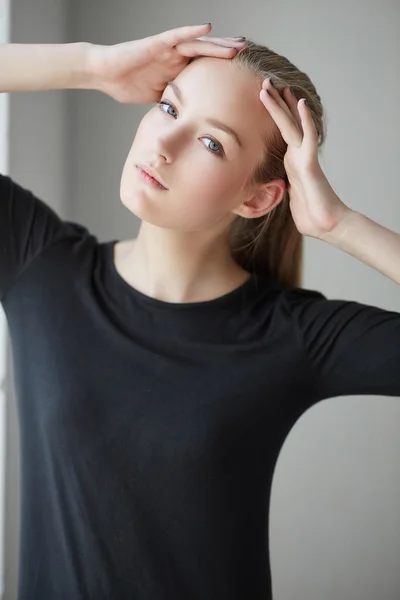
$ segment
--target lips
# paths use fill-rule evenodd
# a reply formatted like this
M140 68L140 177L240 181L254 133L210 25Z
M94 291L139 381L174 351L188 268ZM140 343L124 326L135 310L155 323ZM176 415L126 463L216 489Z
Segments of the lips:
M138 164L137 167L141 169L151 177L154 179L162 186L166 189L168 189L167 185L158 173L154 168L147 164Z

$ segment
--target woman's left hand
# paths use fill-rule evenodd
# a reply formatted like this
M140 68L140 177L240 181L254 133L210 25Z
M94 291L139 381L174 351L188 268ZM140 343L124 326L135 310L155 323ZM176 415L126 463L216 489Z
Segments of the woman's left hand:
M303 98L298 101L289 88L285 88L282 99L280 94L267 78L263 83L260 93L260 99L275 122L283 138L288 145L284 159L284 163L289 183L288 188L291 212L297 228L301 234L323 240L325 236L332 232L351 209L342 202L330 185L318 162L318 135L311 114L308 109Z

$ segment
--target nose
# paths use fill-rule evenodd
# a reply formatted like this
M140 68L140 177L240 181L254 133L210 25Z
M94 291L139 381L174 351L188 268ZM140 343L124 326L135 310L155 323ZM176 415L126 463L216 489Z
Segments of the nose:
M156 138L153 150L153 157L155 161L159 161L163 163L167 163L171 162L172 158L172 153L170 148L170 144L167 140L165 135L160 135Z
M182 151L184 146L184 137L176 126L174 128L164 129L158 132L155 138L153 149L154 157L166 163L173 162L177 157L178 153Z

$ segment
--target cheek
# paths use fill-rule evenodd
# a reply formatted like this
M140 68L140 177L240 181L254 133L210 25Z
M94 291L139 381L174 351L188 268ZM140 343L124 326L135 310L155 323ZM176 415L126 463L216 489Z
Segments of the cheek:
M196 194L203 194L207 196L219 196L229 192L230 186L230 180L227 169L220 168L216 165L205 164L203 165L198 165L198 167L188 180L196 192Z
M226 170L208 165L208 168L198 168L193 173L193 168L188 170L190 176L185 175L184 179L180 181L179 189L173 203L177 219L183 219L184 228L195 230L210 226L217 222L240 204L240 187L239 182L236 183L232 169Z
M203 198L211 203L218 201L221 206L230 205L240 191L244 175L238 165L234 164L224 163L224 159L220 159L208 155L204 149L206 156L203 160L196 160L196 168L191 167L186 170L185 175L186 184L196 196Z
M133 177L134 164L141 161L144 162L147 158L143 151L145 147L145 142L149 139L150 133L146 117L143 118L135 133L135 136L128 154L126 158L122 176L122 180L126 183L127 178Z
M154 137L157 133L158 125L157 121L155 121L154 108L153 108L143 117L138 126L136 130L134 140L132 145L132 149L140 147L149 143Z
M158 120L158 115L153 111L157 110L154 108L143 117L137 129L137 136L141 139L151 133L155 134L159 125Z
M136 131L133 143L132 142L131 154L134 150L142 148L145 144L145 141L151 139L151 132L150 128L148 124L142 121Z

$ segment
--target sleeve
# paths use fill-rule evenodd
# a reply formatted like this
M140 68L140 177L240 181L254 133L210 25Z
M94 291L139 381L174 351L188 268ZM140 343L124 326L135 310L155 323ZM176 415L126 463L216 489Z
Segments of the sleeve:
M6 294L20 274L36 256L40 254L55 238L62 230L64 223L54 211L41 200L34 196L32 192L25 189L13 182L11 178L0 174L0 302L4 300Z
M400 313L386 310L352 301L336 300L328 300L319 292L298 289L288 293L287 300L299 337L313 374L316 394L321 399L345 395L371 395L400 396Z

